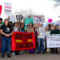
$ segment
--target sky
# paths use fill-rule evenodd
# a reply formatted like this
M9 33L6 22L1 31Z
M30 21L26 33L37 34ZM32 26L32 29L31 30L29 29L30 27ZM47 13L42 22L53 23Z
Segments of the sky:
M33 9L37 15L43 14L45 17L45 22L49 21L48 20L48 18L54 19L52 20L55 21L57 20L60 13L59 9L60 10L57 6L57 8L54 8L54 4L55 2L51 0L1 0L0 2L0 6L1 5L4 7L4 1L5 2L11 3L12 5L12 13L16 12L17 11L23 9L21 10L29 9ZM4 8L3 9L1 17L5 18L7 16L5 15L4 14Z

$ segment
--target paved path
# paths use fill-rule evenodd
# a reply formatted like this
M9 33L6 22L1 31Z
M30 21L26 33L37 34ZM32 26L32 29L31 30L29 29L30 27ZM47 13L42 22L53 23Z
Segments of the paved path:
M60 54L52 54L48 53L44 54L34 54L24 53L22 54L13 56L11 53L12 57L11 58L7 58L5 54L5 58L1 58L0 56L0 60L60 60ZM1 53L0 55L1 57Z

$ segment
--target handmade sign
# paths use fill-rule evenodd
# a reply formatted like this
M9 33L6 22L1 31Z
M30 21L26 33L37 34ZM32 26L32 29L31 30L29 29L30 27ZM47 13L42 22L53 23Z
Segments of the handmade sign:
M51 24L52 20L53 19L48 19L48 23L49 21Z
M29 33L30 32L34 32L34 27L27 27L27 32Z
M20 22L23 18L23 16L21 15L16 15L17 22L18 20Z
M41 23L36 23L35 25L34 23L34 28L39 28L40 24Z
M8 20L13 22L11 23L15 23L15 19L14 15L10 15L9 17L11 18Z
M50 33L50 31L46 31L46 35L49 35Z
M12 12L12 4L10 3L4 2L4 14L6 15L10 15Z
M18 32L14 32L12 36L12 51L17 51L30 49L34 49L36 44L35 39L34 33L26 33Z
M2 5L0 5L0 17L1 15L2 9Z
M31 18L25 18L25 30L27 30L27 28L29 24L29 23L33 23L33 19Z
M60 34L50 34L52 35L47 35L47 48L59 48L60 46Z
M43 15L34 15L33 18L34 23L44 23L45 21L45 19Z

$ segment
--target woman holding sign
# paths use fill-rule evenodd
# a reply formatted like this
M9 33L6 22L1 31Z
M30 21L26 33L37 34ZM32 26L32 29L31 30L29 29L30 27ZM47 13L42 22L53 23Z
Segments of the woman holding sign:
M53 30L51 30L50 34L59 34L59 30L55 28L57 27L54 25L53 26ZM51 48L51 53L54 54L54 51L57 55L58 53L58 48Z
M48 25L45 29L45 35L46 33L45 38L45 53L46 51L49 52L51 50L48 48L47 47L47 36L50 35L51 27L49 26Z
M18 30L19 30L19 31L24 33L25 31L24 27L24 23L20 23L20 26ZM20 53L23 53L24 50L21 50Z
M33 26L33 23L29 23L28 28L29 29L35 28ZM28 49L29 53L34 53L34 49L29 49L29 51ZM30 31L31 32L33 32L34 29ZM28 30L27 32L29 32Z
M5 54L6 50L7 52L7 57L11 58L9 57L11 57L10 54L10 48L11 40L11 36L13 33L12 27L9 27L11 26L7 23L9 23L8 19L5 19L4 21L4 25L2 25L1 30L1 35L2 33L1 38L1 42L2 46L1 50L2 54L1 58L4 58Z
M14 32L18 32L19 31L18 24L16 21L15 24L14 29L13 27ZM19 51L15 51L14 50L13 55L19 55Z

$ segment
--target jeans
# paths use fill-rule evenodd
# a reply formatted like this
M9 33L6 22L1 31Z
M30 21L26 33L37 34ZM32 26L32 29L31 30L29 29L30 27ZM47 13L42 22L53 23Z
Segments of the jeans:
M1 48L1 52L4 53L7 51L7 53L10 53L10 47L11 41L11 37L1 37L1 41L2 47Z
M44 52L44 38L38 38L38 48L40 53L41 51L41 42L42 44L42 52Z

